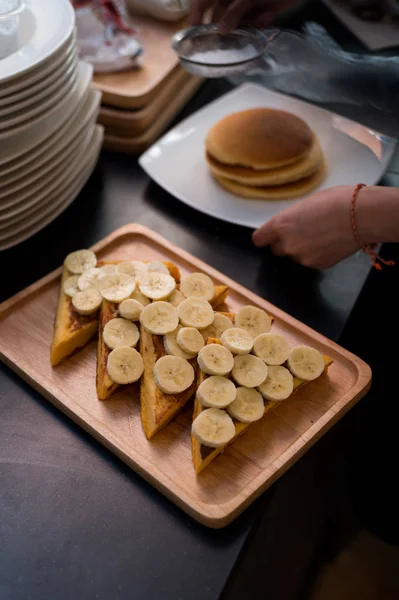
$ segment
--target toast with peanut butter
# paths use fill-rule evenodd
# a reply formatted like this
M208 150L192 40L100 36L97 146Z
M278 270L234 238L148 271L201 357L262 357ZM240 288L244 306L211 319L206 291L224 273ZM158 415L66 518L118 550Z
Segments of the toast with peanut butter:
M193 383L185 390L177 394L164 393L157 385L154 376L154 367L158 360L167 355L163 336L151 334L142 324L140 331L140 351L144 361L144 372L141 381L141 420L146 437L150 439L173 419L194 395L196 389L198 374L198 365L196 356L188 361L192 367L195 375ZM214 295L210 303L215 310L224 303L229 289L225 286L215 286Z
M237 414L228 407L221 412L225 413L226 418L230 417L232 424L232 437L224 444L218 446L220 447L213 447L203 443L198 438L199 436L193 435L194 427L191 435L192 457L196 474L200 473L229 446L233 443L250 427L251 423L241 421L233 416L231 416ZM197 375L197 391L194 403L193 420L193 424L200 415L207 409L200 400L200 394L198 390L202 383L211 376L198 368ZM282 402L269 400L263 397L263 403L261 415L263 416L278 406ZM293 375L293 382L291 395L312 381L306 381ZM324 363L324 374L333 362L328 356L322 356ZM208 338L207 345L214 344L221 345L221 341L216 338ZM230 373L227 377L231 382L232 378ZM257 390L251 390L251 393L257 394Z

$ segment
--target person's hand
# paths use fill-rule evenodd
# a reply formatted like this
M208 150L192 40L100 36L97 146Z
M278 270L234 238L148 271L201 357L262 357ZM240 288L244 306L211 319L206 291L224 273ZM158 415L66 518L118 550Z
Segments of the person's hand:
M222 33L227 33L235 28L240 24L245 25L250 25L256 27L265 27L271 23L277 14L298 3L299 0L193 0L191 6L190 21L192 25L198 25L202 23L205 13L212 8L212 21L219 24L219 28Z
M252 239L255 245L259 247L270 245L274 254L280 256L286 255L305 266L320 269L328 268L358 250L359 246L354 237L350 217L350 205L353 186L341 186L319 192L295 204L278 214L253 233ZM360 210L357 214L357 222L360 235L365 244L374 242L368 236L367 226Z

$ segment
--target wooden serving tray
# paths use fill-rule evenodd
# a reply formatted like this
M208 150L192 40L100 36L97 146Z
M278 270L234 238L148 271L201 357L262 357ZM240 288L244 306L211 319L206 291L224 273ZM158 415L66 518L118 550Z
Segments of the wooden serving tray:
M137 137L162 117L164 111L171 103L175 104L176 99L188 84L196 78L179 68L178 68L160 89L157 95L149 105L137 110L118 109L102 106L100 112L98 120L107 130L112 131L112 134L122 137Z
M141 425L138 389L134 386L123 388L107 401L98 401L95 388L96 360L96 345L95 341L57 367L50 367L49 350L58 295L61 268L55 271L0 305L0 358L18 374L148 481L195 519L209 527L220 528L231 522L299 458L366 393L370 385L372 371L363 361L202 262L145 227L130 224L116 231L92 247L99 259L169 260L177 264L182 272L203 271L212 277L215 283L229 285L228 309L233 311L242 305L254 304L264 309L276 319L272 330L282 332L293 344L302 343L312 345L335 360L327 374L309 384L271 413L258 422L199 475L195 475L191 457L190 431L193 405L187 406L185 410L150 442L146 440Z
M140 108L150 103L156 96L160 88L178 65L178 57L171 47L171 41L173 34L187 25L185 20L175 23L161 22L144 16L136 15L132 18L132 23L139 31L137 38L144 50L138 67L126 72L98 75L94 76L92 85L103 93L102 103L120 108L131 109Z
M198 89L203 84L203 78L191 77L180 89L178 93L165 107L160 113L156 121L151 124L149 128L137 136L132 137L128 137L117 135L121 132L107 127L103 147L112 151L135 155L138 155L145 151L151 144L155 142L192 97Z

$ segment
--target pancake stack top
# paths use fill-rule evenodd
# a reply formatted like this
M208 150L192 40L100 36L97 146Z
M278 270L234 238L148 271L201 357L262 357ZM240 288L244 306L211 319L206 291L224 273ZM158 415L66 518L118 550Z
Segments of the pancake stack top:
M206 141L207 161L214 178L224 187L235 194L249 198L272 199L295 198L310 192L320 185L325 176L326 167L322 151L316 136L305 122L297 116L278 110L259 108L232 114L219 121L210 131Z

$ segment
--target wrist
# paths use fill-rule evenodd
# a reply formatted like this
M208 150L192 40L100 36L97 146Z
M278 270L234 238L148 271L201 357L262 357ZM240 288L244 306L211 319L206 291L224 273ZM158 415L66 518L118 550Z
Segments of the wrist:
M358 193L355 206L355 214L358 233L363 244L367 245L382 242L395 242L399 241L399 231L398 227L399 217L399 188L395 188L375 186L363 187Z

